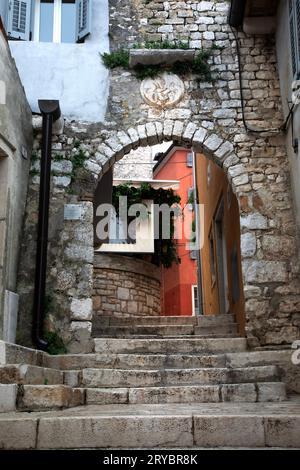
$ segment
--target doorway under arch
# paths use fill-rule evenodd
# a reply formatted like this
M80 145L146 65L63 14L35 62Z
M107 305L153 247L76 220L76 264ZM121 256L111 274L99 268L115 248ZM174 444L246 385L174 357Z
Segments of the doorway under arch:
M231 143L222 139L218 136L210 133L205 129L191 122L185 125L180 121L169 121L164 123L153 122L120 132L106 140L98 149L102 153L96 157L99 165L99 171L97 180L97 188L101 187L102 176L106 174L112 166L131 151L139 147L143 147L169 141L187 149L193 148L196 152L197 157L205 155L205 160L212 161L211 165L224 176L224 188L227 208L229 197L235 210L236 220L235 227L238 234L237 241L230 251L229 258L224 253L225 247L222 238L222 209L224 213L224 202L218 201L218 213L214 213L214 227L215 235L214 248L215 262L220 262L216 266L216 279L215 283L218 287L218 307L214 310L207 308L204 314L216 314L229 312L232 305L228 299L233 299L237 305L235 314L239 324L239 332L244 335L245 331L245 321L243 301L242 264L239 239L240 235L239 228L239 206L234 181L229 181L232 170L238 165L241 167L239 160L235 154ZM236 273L235 280L227 273ZM97 173L94 167L93 172ZM226 293L225 289L231 292Z

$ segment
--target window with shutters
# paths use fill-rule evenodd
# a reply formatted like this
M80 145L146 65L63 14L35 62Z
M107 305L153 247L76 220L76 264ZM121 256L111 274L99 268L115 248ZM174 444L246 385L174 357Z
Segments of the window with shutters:
M198 286L196 285L192 285L192 299L193 315L199 315L199 305L198 290Z
M8 0L8 6L7 31L10 39L21 40L31 40L41 42L72 43L83 42L86 36L90 33L91 11L91 6L92 0Z
M289 21L290 37L291 57L292 71L294 79L300 79L300 0L289 0Z
M187 153L186 159L186 163L187 167L193 167L193 154L191 153Z

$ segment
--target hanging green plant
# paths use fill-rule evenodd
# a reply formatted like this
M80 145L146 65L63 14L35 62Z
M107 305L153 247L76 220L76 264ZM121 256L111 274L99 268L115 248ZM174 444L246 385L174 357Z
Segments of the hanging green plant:
M153 78L163 72L168 71L181 76L188 74L194 74L198 82L213 82L217 77L213 75L209 61L210 58L214 50L218 50L222 49L214 44L210 49L202 49L196 52L193 61L181 60L180 59L171 65L161 64L150 65L138 64L134 67L130 69L129 64L129 49L121 49L108 53L101 54L103 64L109 69L114 69L118 67L133 71L136 77L141 80L148 78ZM138 44L133 45L133 49L143 48L144 49L181 49L185 50L189 49L188 43L180 41L171 42L165 41L161 41L159 42L146 42L142 45Z
M112 199L112 203L116 210L116 214L119 215L119 199L122 195L127 197L127 208L135 204L142 204L142 200L153 200L153 203L160 206L166 204L170 207L180 203L181 198L171 189L166 190L161 188L155 189L148 183L142 183L140 187L133 187L130 182L113 187ZM174 238L174 217L170 216L170 237L166 239L162 237L161 226L159 231L160 237L155 242L155 252L152 259L155 264L160 264L168 268L174 263L180 263L177 253L176 244ZM147 209L146 205L144 204L145 208Z
M118 67L122 67L126 69L129 68L129 50L126 50L122 48L122 49L117 50L110 53L105 53L101 54L102 61L106 68L111 69Z
M142 43L137 43L132 46L133 49L173 49L171 50L177 49L188 50L189 48L188 42L184 42L180 40L168 41L169 40L165 40L161 41L146 41Z

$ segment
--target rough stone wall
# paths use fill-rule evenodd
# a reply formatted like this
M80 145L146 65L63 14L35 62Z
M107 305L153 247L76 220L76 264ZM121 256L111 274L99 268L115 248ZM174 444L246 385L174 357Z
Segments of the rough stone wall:
M124 316L156 316L160 315L160 269L147 262L129 257L117 255L101 254L97 253L95 256L94 269L94 290L93 295L94 315L107 315L114 314Z
M15 299L20 240L22 233L22 225L26 199L30 161L33 137L31 118L31 112L19 76L18 71L10 53L9 47L1 29L0 32L0 339L14 341L16 332L15 326L16 322L17 309L11 309L9 299Z
M132 149L171 140L181 145L194 146L222 166L226 172L239 201L241 215L243 272L246 302L246 332L251 346L269 346L289 343L299 337L300 309L299 259L296 246L296 232L284 135L275 129L283 123L273 36L249 37L239 32L245 105L245 117L249 125L269 130L261 133L246 133L242 120L236 43L227 22L229 2L169 2L153 1L146 4L136 0L129 2L111 2L111 47L115 49L118 43L125 45L151 37L150 39L189 40L192 47L210 47L213 43L222 48L212 51L211 68L217 75L214 83L198 83L191 74L184 77L185 96L175 107L169 109L153 108L143 101L139 91L140 82L128 71L117 69L110 74L110 99L105 123L88 126L82 123L68 123L64 134L55 139L54 151L63 155L67 166L72 164L74 154L79 150L74 144L78 139L87 158L71 185L71 177L62 172L53 178L54 189L51 207L53 213L62 211L65 202L91 201L99 176ZM30 296L30 283L24 281L24 272L29 272L34 253L30 248L30 241L36 221L36 213L32 208L35 202L38 180L34 176L29 195L24 243L27 247L27 262L24 256L20 278L22 289ZM56 282L51 276L51 271L63 256L66 245L62 226L59 244L54 237L50 247L53 262L49 267L49 286ZM69 327L54 314L56 327L64 333ZM24 303L20 321L30 317ZM56 294L57 307L61 305L63 294ZM76 282L72 288L73 295L79 297ZM65 299L67 311L72 303ZM40 146L37 139L36 150Z
M143 147L130 152L129 154L123 157L121 161L116 163L114 166L113 178L118 179L118 178L131 180L136 179L152 179L152 169L154 164L153 160L152 151L151 147Z

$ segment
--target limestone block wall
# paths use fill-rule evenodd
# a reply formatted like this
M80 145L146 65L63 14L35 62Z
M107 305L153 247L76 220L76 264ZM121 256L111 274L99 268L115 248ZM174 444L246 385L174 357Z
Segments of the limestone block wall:
M56 308L51 308L52 323L67 341L72 343L71 314L72 299L92 300L93 276L86 277L88 289L81 289L78 276L71 279L67 296L56 288L57 274L66 262L70 271L77 272L81 258L64 258L69 241L64 240L68 233L65 223L55 225L58 215L63 213L65 204L91 203L95 189L103 174L131 150L168 141L202 152L223 168L238 199L240 210L242 238L242 262L246 308L246 335L252 347L275 347L289 344L300 337L300 266L296 240L297 235L285 134L279 129L283 122L274 36L260 36L252 37L239 33L244 101L244 116L248 124L262 130L255 133L247 132L243 124L236 42L227 22L229 2L213 1L187 2L154 0L146 3L141 0L122 2L111 0L110 5L110 43L112 49L148 39L186 40L194 48L217 46L212 52L210 64L217 77L213 83L198 83L195 76L188 74L182 78L185 92L181 100L171 108L152 106L143 101L140 91L140 83L133 74L120 68L110 72L110 96L105 121L88 125L81 121L67 122L63 134L54 136L53 149L54 153L51 206L53 235L49 247L50 255L48 287L54 294ZM36 162L32 164L32 176L27 203L19 286L21 296L20 331L31 321L30 300L32 296L32 263L35 251L34 241L36 226L36 198L39 182L37 171L40 152L41 132L37 129L35 142ZM83 258L90 250L90 234L83 235L79 230L72 237L80 237ZM79 150L86 157L79 169L76 163ZM22 342L31 343L22 330ZM76 253L76 240L68 253ZM87 263L93 264L92 256Z
M0 339L14 342L16 333L17 311L18 299L16 295L16 291L19 250L22 234L22 225L25 208L33 135L30 109L13 59L5 37L0 27Z
M161 304L160 297L160 269L152 264L148 262L130 257L114 254L104 254L96 253L94 264L94 286L93 297L94 315L108 315L115 314L119 316L156 316L160 315Z
M113 178L118 179L118 178L131 180L136 179L152 179L152 169L154 164L153 159L151 147L141 148L134 150L124 157L121 161L116 163L114 166Z

